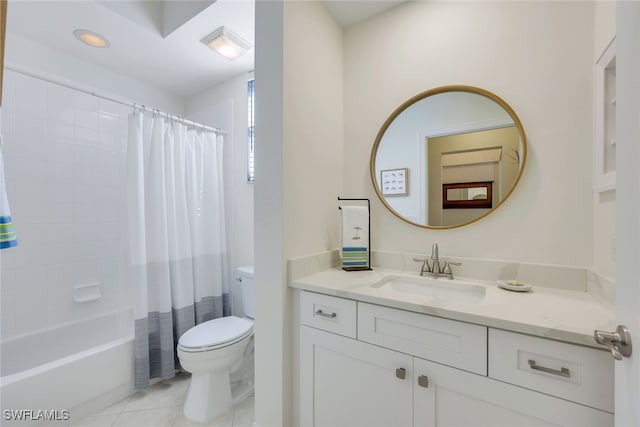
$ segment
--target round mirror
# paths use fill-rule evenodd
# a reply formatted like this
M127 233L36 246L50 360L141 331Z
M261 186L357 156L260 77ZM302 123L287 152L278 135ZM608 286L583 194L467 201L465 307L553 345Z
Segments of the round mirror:
M501 98L483 89L467 86L446 86L423 92L405 102L393 112L380 129L372 149L370 168L373 185L380 199L389 210L404 221L425 228L453 228L471 223L487 215L503 203L517 185L525 165L527 150L524 128L512 108Z

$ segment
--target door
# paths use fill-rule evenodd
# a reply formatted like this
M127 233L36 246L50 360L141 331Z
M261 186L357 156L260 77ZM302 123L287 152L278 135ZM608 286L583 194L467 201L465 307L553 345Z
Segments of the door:
M617 1L617 51L616 55L617 113L616 134L619 142L617 146L616 233L616 312L618 323L628 326L632 342L636 347L629 358L625 358L615 363L615 410L617 427L640 426L640 247L640 169L638 165L640 158L640 57L640 2Z
M300 427L411 427L413 419L412 412L412 358L406 355L301 325L300 372L300 398L301 406Z

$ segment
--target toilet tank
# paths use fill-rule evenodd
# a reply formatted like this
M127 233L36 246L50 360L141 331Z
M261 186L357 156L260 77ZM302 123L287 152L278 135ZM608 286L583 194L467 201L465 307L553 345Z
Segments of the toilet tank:
M243 266L236 269L236 279L240 285L243 309L246 316L255 319L255 289L254 266Z

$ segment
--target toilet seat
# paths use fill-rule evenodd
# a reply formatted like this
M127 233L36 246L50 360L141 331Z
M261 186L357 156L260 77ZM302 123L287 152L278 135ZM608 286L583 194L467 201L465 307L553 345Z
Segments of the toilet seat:
M203 352L226 347L241 341L253 333L253 322L249 319L232 316L210 320L202 323L190 329L181 336L178 343L180 350L187 352Z

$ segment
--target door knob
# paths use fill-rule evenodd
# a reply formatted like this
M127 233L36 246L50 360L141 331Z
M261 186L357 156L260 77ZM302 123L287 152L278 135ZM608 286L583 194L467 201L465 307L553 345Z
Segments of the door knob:
M607 346L615 360L622 360L623 357L629 357L632 352L631 336L626 327L619 324L615 332L609 332L597 330L594 331L594 338L597 343Z
M397 368L395 372L397 378L403 380L406 378L406 370L403 368Z

